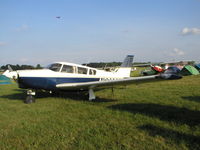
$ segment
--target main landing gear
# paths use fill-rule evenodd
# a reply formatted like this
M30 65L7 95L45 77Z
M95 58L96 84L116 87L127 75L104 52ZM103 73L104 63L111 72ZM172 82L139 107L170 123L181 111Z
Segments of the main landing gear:
M89 89L89 101L95 100L96 97L95 96L93 89Z
M36 92L32 90L28 90L27 93L27 97L24 101L24 103L29 104L35 102L35 97L34 99L35 93Z
M34 97L36 94L37 93L33 90L29 89L27 92L27 96L25 100L24 99L24 103L28 104L33 103L35 102L35 98ZM92 88L91 87L88 91L89 95L89 101L95 100L96 97Z

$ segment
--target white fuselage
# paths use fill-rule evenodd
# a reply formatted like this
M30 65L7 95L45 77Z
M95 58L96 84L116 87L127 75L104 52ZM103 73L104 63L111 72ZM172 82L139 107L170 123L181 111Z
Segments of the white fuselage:
M119 68L114 71L110 72L89 67L71 63L63 62L56 62L58 63L51 64L47 69L23 70L14 71L10 72L6 71L4 74L5 76L18 80L20 87L25 88L41 89L50 90L55 89L57 84L68 83L76 83L98 81L116 80L125 78L130 77L130 72L131 68L123 67Z

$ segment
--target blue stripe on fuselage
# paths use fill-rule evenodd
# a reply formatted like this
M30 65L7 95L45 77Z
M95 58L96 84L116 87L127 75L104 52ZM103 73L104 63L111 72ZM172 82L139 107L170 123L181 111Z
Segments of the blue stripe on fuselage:
M56 90L56 86L57 84L68 83L76 83L87 82L98 81L101 79L99 78L77 78L67 77L63 78L47 77L20 77L18 81L20 89L21 88L26 88L37 89L52 90Z

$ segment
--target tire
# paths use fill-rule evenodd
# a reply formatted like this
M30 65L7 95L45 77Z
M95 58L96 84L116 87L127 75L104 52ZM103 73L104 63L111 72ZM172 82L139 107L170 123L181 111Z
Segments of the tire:
M24 102L24 103L28 104L33 103L35 102L35 98L31 95L28 95Z

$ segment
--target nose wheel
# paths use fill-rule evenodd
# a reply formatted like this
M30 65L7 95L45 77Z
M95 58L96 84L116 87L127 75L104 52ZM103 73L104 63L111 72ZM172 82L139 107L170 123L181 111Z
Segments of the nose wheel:
M35 93L35 91L29 90L27 92L27 97L24 101L24 103L28 104L36 102L35 101L35 97L34 99Z

